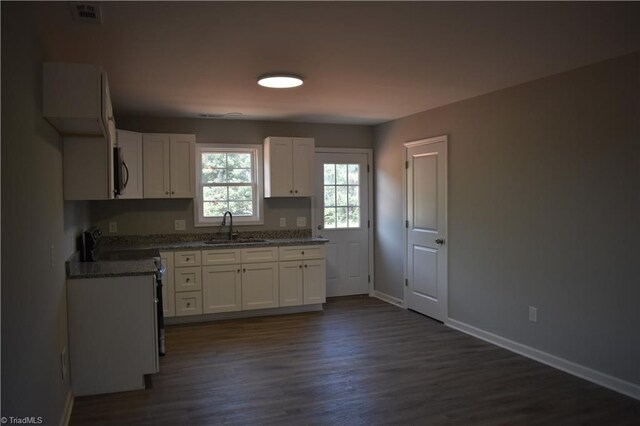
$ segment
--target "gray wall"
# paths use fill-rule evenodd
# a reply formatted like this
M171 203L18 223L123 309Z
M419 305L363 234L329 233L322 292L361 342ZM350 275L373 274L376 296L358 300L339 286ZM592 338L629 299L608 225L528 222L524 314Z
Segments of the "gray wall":
M372 148L372 128L368 126L234 120L144 117L116 117L117 128L121 129L142 132L171 133L187 133L196 134L197 143L262 144L263 139L268 136L289 136L314 137L317 147L339 147ZM118 234L123 235L184 232L174 230L174 222L177 218L186 220L187 226L186 232L212 232L220 229L216 227L194 227L193 200L133 200L99 201L91 202L91 222L107 233L110 220L118 223ZM307 228L310 227L310 202L308 198L298 199L265 199L264 226L238 226L239 231L266 229L296 229L296 217L306 217ZM279 228L280 217L286 218L287 227Z
M67 344L67 316L64 261L74 252L74 238L82 227L88 223L88 203L64 203L62 191L62 157L60 136L41 116L41 78L42 57L37 36L30 28L28 4L2 2L2 258L2 416L42 416L45 424L58 424L70 389L68 376L64 382L61 377L61 351ZM54 246L54 262L50 261L51 247Z
M374 141L377 226L375 240L375 269L377 290L402 298L403 266L402 224L403 142L445 134L449 135L449 317L636 384L640 384L640 285L640 86L640 54L636 53L390 122L375 128ZM538 306L538 324L528 321L528 305Z

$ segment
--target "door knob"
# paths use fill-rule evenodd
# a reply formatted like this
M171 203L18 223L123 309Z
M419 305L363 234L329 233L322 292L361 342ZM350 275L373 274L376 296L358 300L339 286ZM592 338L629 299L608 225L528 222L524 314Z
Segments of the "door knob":
M317 229L320 230L322 229L322 225L317 225Z
M445 240L443 239L439 239L441 238L437 239L436 238L435 242L440 245L444 244Z

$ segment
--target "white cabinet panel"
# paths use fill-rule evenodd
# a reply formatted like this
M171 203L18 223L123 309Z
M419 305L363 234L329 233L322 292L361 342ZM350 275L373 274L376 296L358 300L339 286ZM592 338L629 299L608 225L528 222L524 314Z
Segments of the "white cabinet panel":
M165 134L143 134L143 178L144 198L170 198L170 148L169 135Z
M233 264L237 264L241 262L241 249L217 249L215 250L208 250L202 251L202 265L205 266L222 265Z
M279 262L279 303L281 307L288 306L303 305L303 264L299 261L292 261L288 262Z
M235 265L207 266L202 268L203 282L202 286L203 302L203 314L212 313L240 311L242 307L242 288L241 281L242 277L240 264Z
M203 313L202 306L202 291L193 291L191 292L186 292L176 293L176 316L200 315Z
M268 137L264 140L265 172L265 197L308 197L313 195L314 183L314 169L315 143L313 138Z
M195 198L195 135L186 135L170 134L170 189L172 198Z
M279 260L282 261L294 260L317 259L324 259L325 255L325 249L324 245L306 245L304 246L287 246L279 247Z
M268 263L261 263L242 265L243 269L242 274L242 309L244 310L268 308L279 307L279 301L278 262L270 262Z
M242 263L251 263L270 262L278 260L278 247L258 247L256 248L252 248L242 249L241 255Z
M143 198L143 159L142 134L123 130L117 130L117 145L121 148L122 152L123 160L126 165L126 169L129 173L125 177L126 185L123 192L119 198L130 199L138 199Z
M187 267L175 268L175 271L174 275L175 279L174 284L176 292L189 291L201 290L201 268L198 266L194 267Z
M176 267L199 266L201 263L201 251L180 251L174 253L175 265Z
M326 268L324 259L320 260L307 260L303 262L303 286L304 304L313 304L324 303L326 300Z

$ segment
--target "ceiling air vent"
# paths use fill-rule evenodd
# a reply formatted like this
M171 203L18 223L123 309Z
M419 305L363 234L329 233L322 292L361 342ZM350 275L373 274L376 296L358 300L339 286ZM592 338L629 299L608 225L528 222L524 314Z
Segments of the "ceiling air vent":
M77 2L71 2L71 9L74 20L81 22L90 23L100 25L102 21L101 13L99 5L95 3Z

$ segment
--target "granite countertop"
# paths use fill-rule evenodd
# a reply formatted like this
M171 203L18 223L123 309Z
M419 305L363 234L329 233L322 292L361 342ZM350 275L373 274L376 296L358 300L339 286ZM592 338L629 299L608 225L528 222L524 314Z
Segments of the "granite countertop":
M111 261L82 262L76 258L67 261L66 266L68 279L98 278L105 277L132 276L151 275L155 274L158 270L153 259L135 260Z
M274 246L310 245L327 243L329 240L325 238L306 237L300 238L266 239L262 241L244 241L240 242L232 241L216 240L216 244L211 244L204 241L167 241L157 242L133 241L125 243L111 243L107 246L109 250L122 249L141 249L156 248L162 251L201 250L209 250L225 248L242 248Z
M295 231L270 231L242 233L238 236L241 241L226 241L226 235L220 234L169 234L130 236L104 237L100 244L100 251L134 250L153 249L164 251L199 250L210 250L226 248L243 248L273 246L289 246L322 244L327 243L329 239L312 237L310 230L297 230ZM67 278L72 279L144 275L151 275L158 271L153 258L141 260L105 260L93 262L80 262L77 253L66 262ZM208 241L217 241L209 245ZM261 241L251 241L253 239Z

